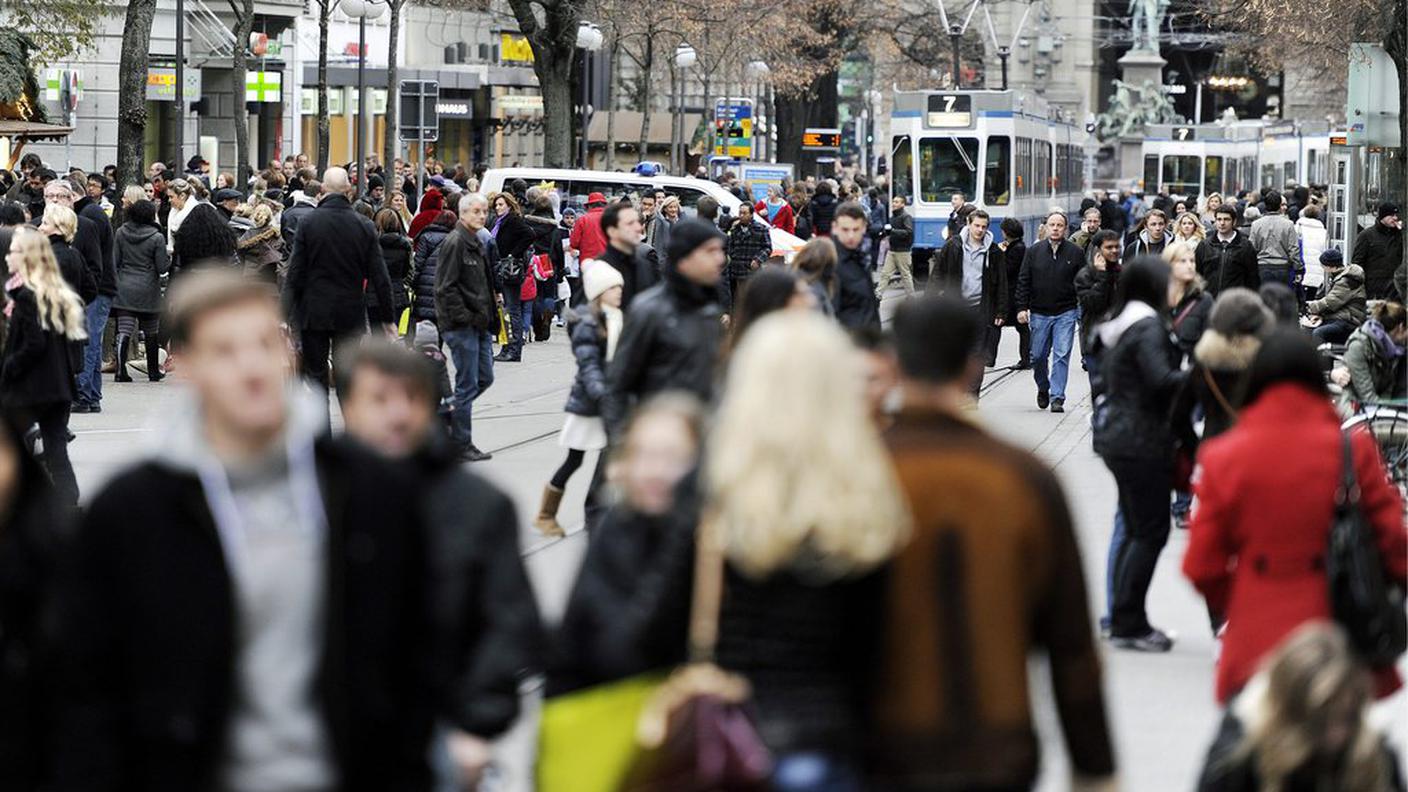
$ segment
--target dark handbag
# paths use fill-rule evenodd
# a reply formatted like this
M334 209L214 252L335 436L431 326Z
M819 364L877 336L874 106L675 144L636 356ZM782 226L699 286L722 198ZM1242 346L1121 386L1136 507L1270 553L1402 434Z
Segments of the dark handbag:
M1351 644L1364 661L1373 666L1391 666L1408 648L1408 616L1405 612L1403 592L1388 582L1373 528L1364 516L1360 503L1360 490L1354 473L1350 436L1343 434L1343 477L1336 494L1334 518L1330 531L1326 567L1332 611L1336 622L1344 629Z
M507 255L499 258L497 266L496 276L500 284L506 287L515 287L520 286L525 274L525 267L522 258L517 256Z
M712 520L702 520L698 535L690 628L690 662L673 673L644 707L637 737L642 750L622 786L623 792L764 792L772 771L772 758L755 729L748 704L752 692L746 678L724 671L712 662L717 639L719 610L722 597L724 560L722 546L716 531L711 529Z

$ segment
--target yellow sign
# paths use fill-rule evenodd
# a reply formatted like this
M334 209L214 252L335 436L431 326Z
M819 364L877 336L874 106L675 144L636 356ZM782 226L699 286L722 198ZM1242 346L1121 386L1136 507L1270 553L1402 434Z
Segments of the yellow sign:
M534 59L531 46L525 36L513 33L502 32L500 42L500 62L505 63L532 63Z

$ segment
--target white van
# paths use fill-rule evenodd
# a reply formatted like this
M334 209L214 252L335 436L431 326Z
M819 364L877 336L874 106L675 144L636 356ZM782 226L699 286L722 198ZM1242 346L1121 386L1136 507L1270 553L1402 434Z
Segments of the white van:
M694 216L699 198L707 195L718 201L722 213L736 215L740 200L734 195L712 181L676 176L644 176L627 172L608 172L589 170L519 167L486 170L479 189L486 195L503 191L516 179L523 179L530 187L550 181L564 198L564 207L570 206L580 211L584 210L587 195L600 191L609 201L631 192L638 194L649 190L660 189L679 198L684 216Z

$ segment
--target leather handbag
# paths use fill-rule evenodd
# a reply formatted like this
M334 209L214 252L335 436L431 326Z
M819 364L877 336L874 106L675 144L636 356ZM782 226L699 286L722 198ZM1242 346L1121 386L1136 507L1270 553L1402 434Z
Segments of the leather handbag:
M690 628L690 662L677 670L654 693L641 714L637 735L641 750L621 789L627 792L760 792L768 788L773 759L755 729L749 705L751 690L747 679L725 671L713 663L723 585L724 555L713 519L704 519L698 532Z

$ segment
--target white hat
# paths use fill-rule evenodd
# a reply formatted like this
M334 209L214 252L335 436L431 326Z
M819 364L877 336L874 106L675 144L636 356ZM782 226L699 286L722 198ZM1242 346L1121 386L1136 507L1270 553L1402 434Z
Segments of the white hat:
M598 260L589 260L583 264L583 286L587 300L591 301L615 286L624 287L624 280L620 272L606 262Z

